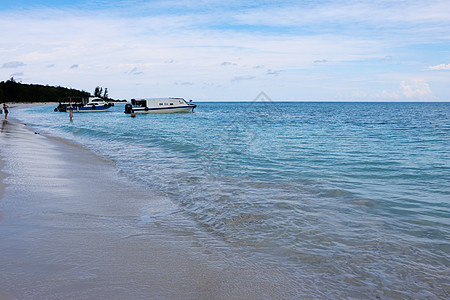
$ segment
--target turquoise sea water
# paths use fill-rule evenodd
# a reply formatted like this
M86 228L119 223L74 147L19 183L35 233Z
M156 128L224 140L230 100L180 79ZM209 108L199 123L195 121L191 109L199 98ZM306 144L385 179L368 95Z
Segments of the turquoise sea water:
M11 108L11 115L32 126L36 131L74 141L115 162L118 171L136 184L136 188L145 188L162 194L171 200L176 210L195 222L200 230L224 242L231 250L251 252L258 261L266 260L290 272L304 287L312 298L353 297L418 299L423 298L447 298L450 290L450 146L450 103L280 103L268 102L214 103L199 103L194 114L138 115L134 119L123 113L124 104L117 104L107 113L75 114L73 122L69 122L69 114L52 112L55 105ZM159 216L170 217L174 207L158 212Z

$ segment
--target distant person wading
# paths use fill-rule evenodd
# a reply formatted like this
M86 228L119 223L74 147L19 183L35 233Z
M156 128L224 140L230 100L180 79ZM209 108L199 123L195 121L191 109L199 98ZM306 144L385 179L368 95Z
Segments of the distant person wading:
M69 107L69 116L71 122L73 119L73 108L71 107Z
M5 104L3 104L3 108L5 115L5 119L7 119L7 116L9 111L8 110L8 106Z

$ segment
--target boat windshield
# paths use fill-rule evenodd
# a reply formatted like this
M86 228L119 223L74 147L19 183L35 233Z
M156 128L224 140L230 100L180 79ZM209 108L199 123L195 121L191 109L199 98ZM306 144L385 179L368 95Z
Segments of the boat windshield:
M133 106L138 107L146 107L146 100L131 100Z

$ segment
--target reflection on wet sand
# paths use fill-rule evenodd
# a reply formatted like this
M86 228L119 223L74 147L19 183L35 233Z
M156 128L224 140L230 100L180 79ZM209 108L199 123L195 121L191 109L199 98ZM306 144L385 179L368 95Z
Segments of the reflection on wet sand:
M6 126L8 122L7 120L4 120L2 121L1 132L4 132L6 130Z

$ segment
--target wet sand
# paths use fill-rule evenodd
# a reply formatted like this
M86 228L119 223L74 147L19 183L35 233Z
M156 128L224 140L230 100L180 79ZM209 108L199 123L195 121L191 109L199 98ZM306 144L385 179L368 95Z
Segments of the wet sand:
M0 198L1 200L4 192L5 186L5 184L3 182L6 176L7 175L2 172L3 166L3 159L0 151ZM2 213L0 210L0 222L1 222L3 218ZM0 298L1 300L2 298L0 296ZM1 296L1 293L0 295Z
M219 239L212 238L197 228L194 222L185 217L181 211L161 195L157 195L129 182L116 171L113 163L81 147L36 133L16 120L9 120L1 127L0 138L0 186L0 299L277 299L296 298L296 287L285 285L290 281L283 272L271 266L256 263L246 259L247 255L227 250ZM170 216L159 212L173 211Z

